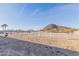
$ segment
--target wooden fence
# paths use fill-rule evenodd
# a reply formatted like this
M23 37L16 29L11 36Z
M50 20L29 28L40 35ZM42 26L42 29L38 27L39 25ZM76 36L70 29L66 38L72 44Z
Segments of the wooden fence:
M21 37L22 38L26 38L31 39L28 37L32 37L36 38L34 37L39 38L43 38L41 37L52 39L79 39L79 35L77 35L73 33L52 33L40 32L30 32L32 33L24 32L17 32L19 33L15 32L8 32L10 38L11 37L16 38Z

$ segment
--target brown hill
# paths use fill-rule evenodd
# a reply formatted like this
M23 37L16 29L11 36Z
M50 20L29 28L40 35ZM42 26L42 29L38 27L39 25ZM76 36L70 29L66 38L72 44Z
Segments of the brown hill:
M50 24L48 25L40 31L49 32L54 32L57 33L55 32L65 33L72 32L76 30L76 29L71 28L69 27L61 26L54 24Z

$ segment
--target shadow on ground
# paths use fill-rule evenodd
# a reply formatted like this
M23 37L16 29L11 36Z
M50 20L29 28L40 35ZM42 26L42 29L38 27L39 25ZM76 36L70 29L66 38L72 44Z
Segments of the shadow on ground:
M0 56L78 56L79 54L79 52L68 50L62 48L52 47L40 44L30 42L26 41L22 41L17 39L10 38L6 38L0 37Z

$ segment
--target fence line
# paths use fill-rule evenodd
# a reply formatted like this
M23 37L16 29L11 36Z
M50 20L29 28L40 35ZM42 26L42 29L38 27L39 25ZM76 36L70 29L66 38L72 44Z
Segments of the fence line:
M10 38L11 37L17 38L18 37L31 39L28 37L33 36L35 38L36 36L36 40L38 38L43 38L56 39L79 39L79 35L75 35L74 33L52 33L40 32L30 32L32 33L24 32L8 32Z

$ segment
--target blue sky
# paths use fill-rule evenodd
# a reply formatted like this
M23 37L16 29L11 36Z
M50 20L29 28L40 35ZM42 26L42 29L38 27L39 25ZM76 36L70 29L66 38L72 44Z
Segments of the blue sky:
M51 24L56 24L70 27L79 28L79 4L63 4L59 3L55 4L57 3L53 3L49 4L51 3L36 4L32 3L33 4L29 3L25 3L27 4L0 4L0 25L4 24L4 23L8 24L8 29L23 29L27 30L29 29L33 29L37 30L42 28L47 25L53 23ZM1 30L1 26L0 28Z

